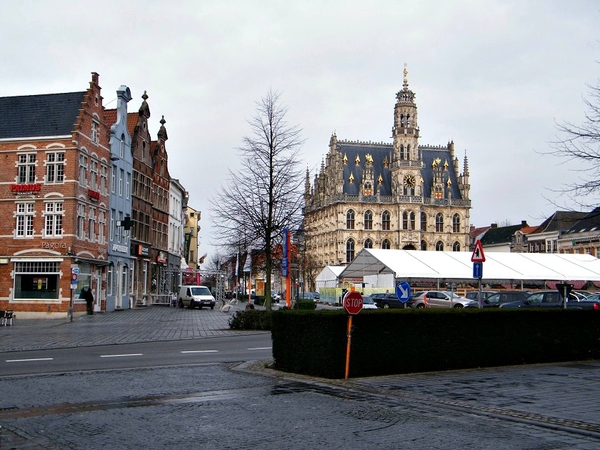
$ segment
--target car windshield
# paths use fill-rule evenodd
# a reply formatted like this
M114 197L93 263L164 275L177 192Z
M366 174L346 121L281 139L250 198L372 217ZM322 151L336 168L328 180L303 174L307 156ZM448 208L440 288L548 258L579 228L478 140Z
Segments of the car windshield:
M452 298L461 298L460 296L453 292L446 291L447 294Z
M191 288L192 294L192 295L197 296L206 296L211 295L211 294L210 290L206 287L202 286L198 287L195 287Z
M364 298L363 296L363 303L366 304L372 304L374 303L373 299L369 296L365 296Z

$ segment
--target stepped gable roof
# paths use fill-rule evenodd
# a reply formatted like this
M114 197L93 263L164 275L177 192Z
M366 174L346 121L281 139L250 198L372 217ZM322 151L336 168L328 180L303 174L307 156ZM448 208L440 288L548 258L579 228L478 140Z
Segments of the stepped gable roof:
M546 219L539 227L537 232L541 232L564 231L568 230L576 223L587 215L587 212L568 211L556 211L553 215Z
M70 135L73 131L87 91L78 92L7 97L0 97L0 115L2 119L0 123L0 139L21 138L30 138L52 136L61 136Z
M515 232L524 228L528 228L527 222L522 222L521 224L501 227L496 227L492 226L481 238L481 242L483 246L488 245L501 244L510 243L511 239Z
M565 234L570 234L577 233L598 231L600 234L600 206L592 211L586 214L585 217L576 222L573 226L568 229Z
M343 190L344 194L353 195L359 195L359 187L362 182L363 171L367 154L371 155L373 159L374 179L375 183L374 192L377 190L379 177L381 174L382 180L380 191L382 196L392 196L392 187L391 166L393 155L393 144L345 141L338 141L338 151L347 158L347 163L343 167L344 186ZM432 162L439 157L443 164L448 161L448 168L445 172L444 184L450 178L452 198L457 199L462 198L454 168L454 162L447 147L419 146L419 152L423 161L423 167L420 174L423 179L423 197L430 197L433 178ZM353 182L349 181L352 174ZM387 168L384 162L387 158ZM359 161L356 165L357 156Z
M139 113L137 112L131 112L127 114L127 128L131 137L132 135L133 137L135 128L138 122L139 117Z

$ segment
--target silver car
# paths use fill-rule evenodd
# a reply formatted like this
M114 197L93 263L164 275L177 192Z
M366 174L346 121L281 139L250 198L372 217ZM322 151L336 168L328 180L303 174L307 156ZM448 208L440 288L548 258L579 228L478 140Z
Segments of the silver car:
M474 302L472 300L462 297L453 292L445 291L429 290L431 291L424 291L417 294L413 297L413 308L462 308Z

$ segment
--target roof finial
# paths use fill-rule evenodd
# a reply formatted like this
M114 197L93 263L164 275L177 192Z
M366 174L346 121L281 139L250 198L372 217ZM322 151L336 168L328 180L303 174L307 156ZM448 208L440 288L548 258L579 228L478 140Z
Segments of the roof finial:
M406 90L408 87L408 81L407 77L408 73L407 67L407 63L404 63L404 68L403 72L404 78L403 82L403 86Z

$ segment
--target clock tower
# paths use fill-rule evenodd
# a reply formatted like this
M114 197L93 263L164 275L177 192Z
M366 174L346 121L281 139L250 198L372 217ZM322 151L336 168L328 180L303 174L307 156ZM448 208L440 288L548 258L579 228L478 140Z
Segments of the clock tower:
M420 174L422 164L419 153L418 146L419 131L417 117L417 107L415 101L415 93L409 90L407 76L408 72L405 64L403 73L404 77L403 88L396 95L396 102L394 110L394 125L392 129L394 158L392 166L393 177L395 181L396 190L395 195L402 195L409 196L422 195L422 182Z

